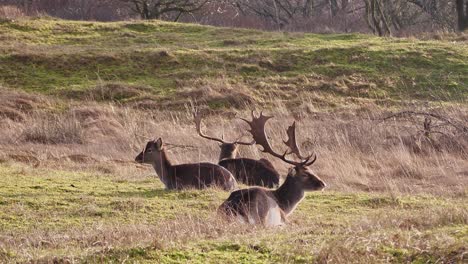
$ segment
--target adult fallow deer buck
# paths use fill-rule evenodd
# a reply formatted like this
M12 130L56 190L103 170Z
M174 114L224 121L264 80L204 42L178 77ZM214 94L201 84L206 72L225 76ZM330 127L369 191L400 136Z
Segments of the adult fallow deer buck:
M189 188L203 189L212 186L221 188L225 190L231 190L237 187L236 181L231 173L226 169L216 164L208 163L197 163L174 165L167 156L161 137L157 140L149 141L144 150L135 158L135 162L151 164L154 168L161 181L162 181L168 190L177 189L177 190Z
M316 161L316 155L311 155L304 158L301 154L296 141L295 127L295 121L287 130L288 140L284 142L289 149L281 155L274 151L271 146L265 133L265 124L272 117L261 114L258 118L252 112L252 121L244 120L249 124L251 129L249 130L257 144L263 147L263 151L295 167L290 168L285 181L278 189L274 190L258 187L253 187L232 192L226 201L219 207L218 211L223 214L231 218L236 218L243 222L254 224L262 224L265 226L277 226L285 223L287 216L291 214L299 203L304 197L306 191L322 190L327 185L307 167L311 165ZM288 154L293 154L299 158L299 162L287 158Z
M228 142L223 139L213 137L205 135L201 130L201 124L202 118L200 113L194 112L194 118L198 134L203 138L219 142L220 152L219 160L218 164L230 171L234 176L238 182L241 182L247 185L255 185L269 187L278 187L280 175L269 161L265 159L258 160L247 158L236 158L239 145L254 145L256 141L250 142L242 142L238 140L232 142Z

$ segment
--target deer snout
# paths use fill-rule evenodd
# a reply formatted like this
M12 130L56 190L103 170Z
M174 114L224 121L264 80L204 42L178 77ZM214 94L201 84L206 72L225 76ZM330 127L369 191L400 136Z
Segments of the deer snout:
M136 162L139 163L143 163L143 153L141 153L137 155L135 159Z
M327 184L325 182L321 181L320 180L319 186L319 190L322 190L326 188L327 186Z

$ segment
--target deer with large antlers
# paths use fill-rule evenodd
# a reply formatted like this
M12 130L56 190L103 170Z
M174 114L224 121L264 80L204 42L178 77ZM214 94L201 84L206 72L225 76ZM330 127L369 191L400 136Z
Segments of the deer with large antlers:
M276 187L279 183L279 179L280 175L269 161L265 159L258 160L247 158L236 158L239 145L254 145L256 141L250 142L243 142L238 139L233 142L228 142L221 138L218 138L205 135L201 130L201 124L202 118L200 113L194 111L194 118L198 134L203 138L215 141L220 143L219 147L221 148L218 164L228 170L233 174L237 181L249 185L255 185L269 187Z
M236 218L244 222L252 224L262 224L265 226L276 226L284 224L288 216L294 211L296 207L305 196L305 191L310 191L321 190L325 188L326 184L308 168L311 165L316 161L317 156L312 154L305 157L301 154L296 141L295 122L287 129L288 140L283 142L287 145L288 149L282 155L273 150L265 133L265 126L268 120L273 117L261 114L257 118L252 111L252 121L244 120L249 124L251 133L255 142L263 148L263 152L267 153L293 166L289 171L285 181L278 189L274 190L258 187L253 187L232 192L226 201L219 207L218 211L226 216ZM292 153L301 161L295 161L286 157Z
M232 174L225 168L216 164L208 163L197 163L174 165L167 156L161 137L157 140L149 141L144 150L135 158L135 162L151 164L154 168L161 181L163 182L167 189L177 189L177 190L190 188L201 189L209 187L219 187L225 190L231 190L236 188L237 184Z

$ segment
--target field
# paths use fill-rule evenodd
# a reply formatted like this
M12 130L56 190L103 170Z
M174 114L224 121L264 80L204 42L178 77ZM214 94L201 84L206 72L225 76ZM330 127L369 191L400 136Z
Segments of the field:
M0 20L0 262L68 263L72 262L205 263L461 263L468 261L468 45L463 35L431 40L384 38L355 34L325 35L267 32L152 21L148 22L135 21L112 23L62 21L50 18ZM309 193L282 228L267 228L227 222L216 215L216 209L230 194L219 189L175 191L164 190L152 167L135 163L134 158L149 139L162 137L175 163L202 161L216 162L219 152L217 144L197 137L191 115L193 105L203 110L206 133L233 139L246 134L246 125L237 117L248 117L252 109L276 116L267 129L275 149L281 150L287 124L298 122L298 135L301 148L318 153L318 160L312 169L330 186L323 191ZM283 176L289 166L263 153L256 147L241 147L240 156L270 159ZM423 127L429 118L432 122L429 127Z

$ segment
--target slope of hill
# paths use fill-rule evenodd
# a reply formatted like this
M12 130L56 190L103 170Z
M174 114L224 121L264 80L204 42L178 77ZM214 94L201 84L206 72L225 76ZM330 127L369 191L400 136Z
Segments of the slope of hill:
M234 106L240 108L249 103L267 104L279 99L289 105L297 105L306 101L322 106L332 106L372 101L377 103L390 104L403 100L440 101L465 102L468 94L468 46L467 42L445 41L422 41L414 39L384 39L366 35L351 34L321 35L297 33L281 33L162 22L162 21L103 23L62 21L48 18L0 22L0 84L13 88L81 99L85 95L94 94L92 89L105 90L106 95L101 98L136 103L150 99L158 105L178 107L190 97L200 101L207 101L211 107Z

